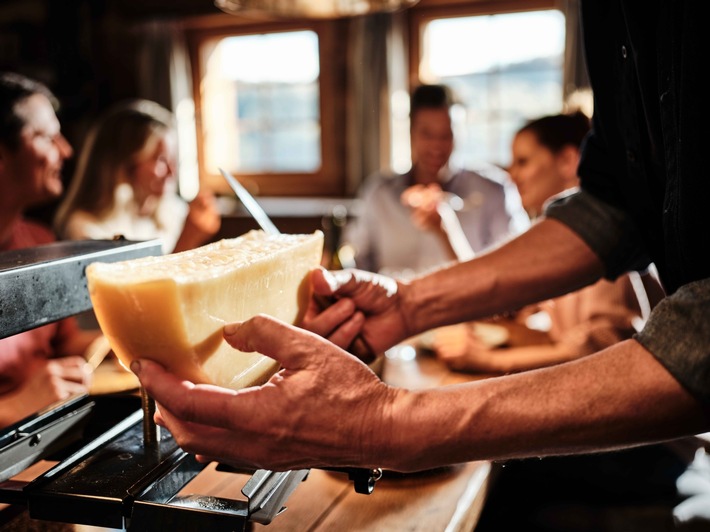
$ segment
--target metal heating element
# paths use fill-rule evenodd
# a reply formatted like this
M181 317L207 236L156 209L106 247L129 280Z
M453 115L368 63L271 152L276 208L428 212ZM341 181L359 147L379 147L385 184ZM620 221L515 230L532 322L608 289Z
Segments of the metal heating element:
M250 522L268 524L283 511L286 499L308 475L308 470L282 472L254 471L242 490L245 500L236 500L200 495L178 495L184 486L207 466L181 450L168 431L162 430L154 423L155 403L142 389L140 395L80 396L50 407L0 431L0 502L25 506L30 518L137 531L163 529L226 531L245 530ZM86 282L85 267L93 261L111 262L162 253L159 241L135 242L120 240L64 242L29 249L0 253L0 339L91 309ZM379 476L379 470L345 469L357 492L370 494ZM57 461L56 465L30 482L15 481L11 478L40 460Z

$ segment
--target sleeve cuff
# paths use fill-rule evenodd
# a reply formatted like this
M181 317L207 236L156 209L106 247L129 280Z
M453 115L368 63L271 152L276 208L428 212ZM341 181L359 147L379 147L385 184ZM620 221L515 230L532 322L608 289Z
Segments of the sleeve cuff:
M635 337L694 397L706 405L710 405L710 328L707 323L710 318L710 278L690 283L681 287L672 295L661 301L651 314L646 326Z
M644 270L651 262L633 221L625 212L602 201L584 190L576 190L571 193L565 193L552 199L545 208L545 215L564 223L584 240L605 265L605 277L610 280L614 280L624 273L631 270Z

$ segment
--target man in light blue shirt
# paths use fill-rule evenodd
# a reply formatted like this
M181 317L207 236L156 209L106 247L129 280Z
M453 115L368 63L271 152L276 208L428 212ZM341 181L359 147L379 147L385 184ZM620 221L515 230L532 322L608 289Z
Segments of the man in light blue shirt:
M432 213L433 217L428 224L421 223L421 211L416 214L417 207L402 198L404 194L416 189L438 192L440 198L452 206L463 234L473 252L478 252L527 227L528 219L520 204L519 197L506 172L494 165L482 165L474 169L452 169L448 162L454 147L454 140L449 111L453 102L448 89L440 85L421 85L412 93L410 119L412 167L406 174L393 174L375 173L366 181L361 192L361 211L357 217L345 230L344 242L353 248L357 268L406 277L441 265L457 258L449 244L449 237L437 213Z

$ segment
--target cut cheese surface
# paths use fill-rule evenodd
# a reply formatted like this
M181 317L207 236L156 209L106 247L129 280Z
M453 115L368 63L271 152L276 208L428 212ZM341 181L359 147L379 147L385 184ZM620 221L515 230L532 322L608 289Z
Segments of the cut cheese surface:
M261 312L290 323L299 323L310 296L309 271L320 264L323 246L323 234L319 231L309 235L268 235L261 231L252 231L240 237L222 240L193 250L161 256L142 258L113 263L92 263L86 271L90 296L99 325L122 364L127 367L134 358L146 358L155 360L177 375L197 383L211 383L235 389L265 382L278 368L276 361L256 353L243 353L232 348L222 337L222 328L227 323L245 320Z

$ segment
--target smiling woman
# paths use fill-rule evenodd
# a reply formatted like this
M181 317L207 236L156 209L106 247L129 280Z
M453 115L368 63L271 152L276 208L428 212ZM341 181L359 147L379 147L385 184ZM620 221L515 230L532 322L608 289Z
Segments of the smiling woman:
M179 251L199 246L215 234L221 225L213 196L201 193L189 205L176 194L174 169L175 145L173 118L170 112L152 101L138 100L119 103L112 108L95 124L84 145L68 194L58 209L55 221L55 230L65 239L110 239L119 234L131 240L161 239L164 252Z

